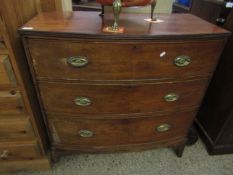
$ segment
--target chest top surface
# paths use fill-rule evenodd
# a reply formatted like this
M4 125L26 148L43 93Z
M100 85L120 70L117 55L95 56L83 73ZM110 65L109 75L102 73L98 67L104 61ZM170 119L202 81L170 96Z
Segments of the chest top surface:
M111 26L113 22L113 14L109 13L105 14L103 18L99 16L99 12L49 12L45 13L42 13L35 17L27 23L21 28L19 30L20 34L32 35L65 36L65 37L74 36L87 38L128 39L163 39L168 38L170 39L175 38L183 39L190 38L200 38L202 37L213 38L221 36L227 36L231 33L219 27L209 23L193 15L189 14L157 14L156 17L164 22L157 23L151 23L144 20L150 16L147 14L121 14L120 19L120 24L125 30L123 34L115 33L103 32L103 27L107 26Z

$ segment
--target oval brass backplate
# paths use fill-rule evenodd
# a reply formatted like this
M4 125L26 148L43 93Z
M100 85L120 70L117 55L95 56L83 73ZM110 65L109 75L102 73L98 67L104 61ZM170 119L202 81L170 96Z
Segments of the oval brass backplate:
M165 132L169 130L170 130L171 126L172 125L167 124L163 124L157 127L157 129L158 132Z
M91 100L89 98L85 97L77 97L74 99L74 103L79 106L87 106L91 105Z
M166 102L173 102L178 100L179 99L179 95L175 93L170 93L166 95L165 94L164 98Z
M88 130L81 130L78 132L80 136L84 138L89 138L94 136L92 135L94 135L92 131Z
M191 57L183 55L176 57L174 61L174 64L179 67L181 67L188 66L191 62Z
M79 68L83 67L87 65L89 61L88 60L85 56L73 56L75 57L71 57L67 59L67 63L72 66L75 67Z

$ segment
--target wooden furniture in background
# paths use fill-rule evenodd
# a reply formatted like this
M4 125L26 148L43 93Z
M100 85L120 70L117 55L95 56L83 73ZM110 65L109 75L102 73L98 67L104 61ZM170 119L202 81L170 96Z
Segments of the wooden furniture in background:
M233 40L231 36L222 54L219 65L215 73L212 81L209 87L203 103L198 114L196 122L198 126L199 132L203 140L207 147L209 154L213 155L218 154L233 153L233 132L232 128L233 122L233 100L232 87L233 89L232 78L233 57L232 53L233 45ZM222 2L215 0L210 1L206 0L193 0L192 6L188 12L193 14L210 22L214 24L219 25L233 32L233 9L225 7L226 2ZM178 10L174 7L173 12L183 12L182 10Z
M54 159L61 154L66 154L72 152L100 152L137 150L167 146L175 148L177 155L182 155L188 129L192 123L211 76L214 70L229 33L222 29L188 14L158 15L158 18L164 20L164 23L153 24L144 20L148 14L122 14L121 26L125 27L125 32L121 34L106 33L102 32L103 27L112 23L112 14L107 14L102 18L98 16L98 12L77 12L63 13L42 13L23 26L20 30L37 93L48 129L52 146Z
M224 1L212 0L193 0L192 7L190 12L195 15L200 17L214 24L216 24L216 21L222 16L226 9L225 7L225 3Z
M225 1L213 0L192 0L189 7L183 5L175 2L173 5L173 9L172 12L175 13L191 13L195 15L200 16L204 19L213 23L215 23L217 18L219 18L221 15L222 10L225 4Z
M225 48L221 56L219 64L211 82L204 100L197 117L197 123L199 127L201 135L204 141L207 146L209 154L220 154L233 153L233 90L233 51L233 37L231 36L227 43ZM220 17L215 15L223 14L220 9L224 10L224 8L219 8L216 12L216 8L210 2L205 4L207 6L197 6L193 8L192 13L213 23L216 23L216 19ZM223 27L233 32L233 9L227 9L232 11L230 11L229 15L226 15L225 20Z
M29 0L20 1L8 0L2 0L0 7L0 172L5 172L30 169L49 169L49 161L47 157L47 148L48 150L46 132L40 110L38 107L37 99L31 81L31 79L27 64L23 48L21 45L21 41L17 31L18 27L20 27L37 13L35 1Z

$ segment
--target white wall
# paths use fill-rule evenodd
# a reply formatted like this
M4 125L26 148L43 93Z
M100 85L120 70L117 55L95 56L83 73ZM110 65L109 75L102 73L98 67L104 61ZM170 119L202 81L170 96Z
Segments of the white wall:
M62 10L65 11L72 11L72 1L70 0L61 0L62 6Z

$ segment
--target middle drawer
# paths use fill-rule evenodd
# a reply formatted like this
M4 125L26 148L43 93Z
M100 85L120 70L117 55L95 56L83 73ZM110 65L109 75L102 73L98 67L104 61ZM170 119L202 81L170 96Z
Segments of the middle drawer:
M53 112L76 115L79 114L91 114L95 115L102 114L132 114L153 112L154 113L168 112L179 111L185 108L196 108L200 102L207 85L207 79L199 79L199 80L179 82L156 83L150 84L123 84L119 85L93 84L81 84L41 82L39 83L40 91L46 112L53 113Z
M35 137L33 130L33 129L29 120L27 117L23 118L13 118L13 117L9 119L0 119L0 140L5 140L9 141L13 139L13 140L18 139L31 139Z

